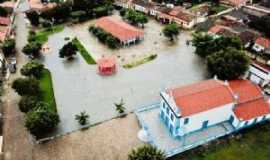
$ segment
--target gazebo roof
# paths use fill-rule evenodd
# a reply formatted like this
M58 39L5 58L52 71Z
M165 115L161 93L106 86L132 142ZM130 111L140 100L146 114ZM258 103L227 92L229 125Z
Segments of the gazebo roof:
M107 68L114 67L116 64L116 62L114 58L108 57L103 57L97 61L98 66L103 68Z

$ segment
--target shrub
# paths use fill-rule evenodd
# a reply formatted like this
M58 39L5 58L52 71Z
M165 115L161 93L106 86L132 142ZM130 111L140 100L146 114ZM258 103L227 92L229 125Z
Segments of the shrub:
M20 101L18 105L19 105L19 108L21 112L25 112L26 113L32 110L36 107L38 102L39 102L38 98L35 96L23 96Z
M37 79L33 78L19 78L14 81L13 80L12 87L18 94L22 96L25 95L32 95L34 96L39 95L40 91L39 83Z
M40 55L40 51L42 47L42 44L41 44L37 42L31 42L29 43L25 46L24 47L22 51L25 52L23 53L31 57L38 57Z
M2 51L5 56L8 56L15 53L15 44L16 46L15 41L14 39L8 39L4 41L2 45Z
M34 76L35 78L39 78L41 75L44 68L44 65L39 62L35 60L33 60L29 62L22 67L21 70L20 69L22 75L27 76Z
M30 12L26 12L26 15L32 25L37 26L38 26L40 22L39 21L39 14L35 11L28 11Z
M71 42L69 42L63 46L60 50L59 55L60 58L64 58L67 57L68 59L72 59L73 55L77 55L76 54L78 50L77 46Z
M27 113L26 118L25 125L27 128L33 135L38 136L48 132L48 130L51 130L56 127L60 120L59 119L59 115L58 117L57 113L50 109L48 108L50 108L48 104L43 102L39 102L36 106L35 109Z
M179 33L179 26L178 28L177 24L173 23L171 24L169 24L164 27L162 31L165 37L169 38L172 42L176 36L179 35L180 31Z
M157 149L157 148L150 145L147 145L140 147L135 150L131 150L133 151L128 155L128 160L165 160L165 156L164 152L161 151Z
M84 111L82 112L79 113L81 114L75 115L75 119L77 120L80 125L86 125L88 123L89 115Z

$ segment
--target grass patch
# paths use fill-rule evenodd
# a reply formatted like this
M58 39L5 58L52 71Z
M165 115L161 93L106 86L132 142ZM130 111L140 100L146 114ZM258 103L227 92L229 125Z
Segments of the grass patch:
M152 54L154 55L151 55L142 59L138 61L135 61L135 62L123 65L124 68L129 69L140 65L148 62L154 60L157 56L157 54Z
M210 10L216 13L218 13L228 9L230 7L228 7L224 5L220 4L221 5L214 5L210 7L212 9Z
M54 95L53 86L51 75L50 71L48 69L44 69L42 73L42 75L40 79L39 79L41 91L41 95L42 101L47 102L45 103L52 104L50 105L55 112L57 112L56 104Z
M233 138L222 139L215 142L210 143L210 145L206 147L200 147L193 150L188 151L176 157L171 158L170 160L187 160L185 159L192 160L268 160L270 155L270 132L269 121L264 124L260 124L252 128L246 129L242 131Z
M28 39L29 42L38 42L42 44L46 43L48 41L48 37L53 34L56 33L61 32L64 28L64 26L62 25L55 25L57 26L53 26L48 28L43 29L40 31L36 33L30 33Z
M96 63L95 61L84 47L77 38L74 38L72 41L73 45L74 43L78 49L80 53L84 59L88 64L96 64Z

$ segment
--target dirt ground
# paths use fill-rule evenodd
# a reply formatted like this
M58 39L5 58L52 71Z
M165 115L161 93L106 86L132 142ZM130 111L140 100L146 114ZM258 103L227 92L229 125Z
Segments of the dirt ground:
M126 160L129 152L135 147L143 144L138 140L137 135L139 128L137 120L135 114L131 114L124 118L119 118L108 121L96 126L83 131L77 131L63 137L61 137L43 144L40 144L36 146L33 152L33 159L36 160Z

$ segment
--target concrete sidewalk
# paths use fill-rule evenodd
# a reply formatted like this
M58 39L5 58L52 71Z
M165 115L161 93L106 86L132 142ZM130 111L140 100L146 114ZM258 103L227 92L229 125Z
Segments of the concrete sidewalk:
M233 126L227 122L222 123L206 129L201 131L195 132L191 134L187 135L180 139L174 138L170 135L169 130L161 120L159 116L159 103L146 107L140 109L135 112L138 118L142 128L146 130L151 139L150 143L155 146L164 151L168 158L170 157L196 147L200 145L204 144L210 141L226 135L232 133L234 130Z

